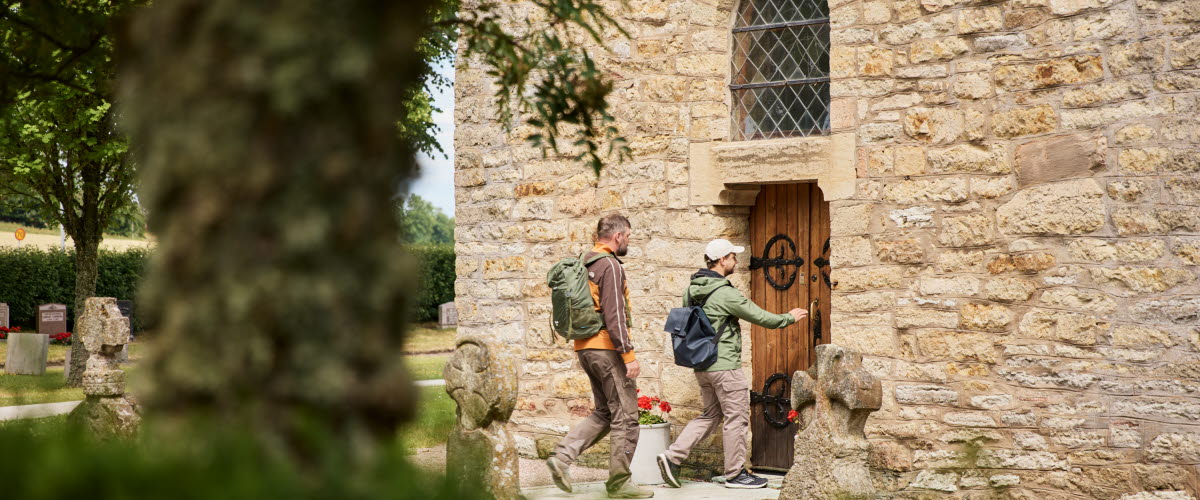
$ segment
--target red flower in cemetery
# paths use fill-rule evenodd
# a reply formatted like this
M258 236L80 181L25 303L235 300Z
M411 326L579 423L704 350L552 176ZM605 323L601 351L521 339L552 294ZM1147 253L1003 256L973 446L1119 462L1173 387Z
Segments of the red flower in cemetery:
M63 344L65 345L70 344L70 341L72 334L71 332L61 332L49 336L56 343Z
M671 411L671 407L669 403L663 400L659 406L660 410L665 413L670 413Z
M795 410L790 410L787 416L788 421L791 422L796 422L798 419L799 413Z
M645 396L638 397L638 407L643 410L650 410L653 406L651 402L649 397Z

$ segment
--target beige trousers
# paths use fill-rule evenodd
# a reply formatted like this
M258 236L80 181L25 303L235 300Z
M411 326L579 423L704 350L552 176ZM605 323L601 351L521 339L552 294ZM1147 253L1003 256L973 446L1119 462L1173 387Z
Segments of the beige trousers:
M610 476L606 485L609 492L619 489L631 477L630 464L639 436L637 398L635 382L627 376L625 364L616 350L584 349L577 352L578 359L591 384L596 409L584 420L572 428L556 447L553 454L567 464L573 463L581 453L595 444L611 431L610 448Z
M733 478L745 467L747 450L746 437L749 430L749 384L741 369L694 373L700 385L703 408L702 414L690 421L667 451L666 456L672 463L679 464L688 456L695 445L710 435L723 420L722 435L724 458L724 473L727 478Z

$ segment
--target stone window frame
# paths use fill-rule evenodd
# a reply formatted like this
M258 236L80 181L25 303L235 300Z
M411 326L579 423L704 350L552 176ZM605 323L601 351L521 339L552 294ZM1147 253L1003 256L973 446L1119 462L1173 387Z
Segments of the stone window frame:
M808 3L819 11L822 5L824 17L813 17L760 24L752 24L745 20L745 9L754 4L756 0L741 0L732 10L730 46L730 75L728 83L730 102L730 132L732 140L737 141L823 136L831 133L830 113L831 105L829 56L832 44L830 39L831 27L828 0L762 0L775 6L781 3L791 4L797 11L801 10L795 3ZM785 30L792 31L809 30L824 52L824 68L819 68L816 76L804 76L798 79L788 79L738 83L739 76L747 71L747 63L740 69L736 67L739 51L744 51L748 57L750 48L739 44L739 39L749 38L738 34L747 33L762 33ZM807 93L808 104L801 103L801 109L797 112L795 108L787 109L788 120L795 124L803 119L813 123L809 128L780 129L777 121L773 129L761 128L752 134L745 133L748 105L743 105L741 96L772 94L773 99L779 100L779 92L792 91L795 99L804 100ZM809 64L820 65L820 61L809 60ZM748 45L755 44L755 40L743 42ZM818 104L823 108L812 112ZM771 60L771 64L778 66L778 62Z

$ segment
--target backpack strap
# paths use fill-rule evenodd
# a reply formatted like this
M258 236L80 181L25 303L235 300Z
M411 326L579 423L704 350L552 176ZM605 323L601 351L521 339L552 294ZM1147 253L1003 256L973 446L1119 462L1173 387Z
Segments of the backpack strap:
M583 262L585 267L589 266L593 263L603 258L610 257L615 257L613 254L604 252L605 253L599 253ZM579 259L583 260L583 254L581 254Z
M723 284L715 288L700 301L699 307L703 308L706 304L709 299L713 295L721 288L727 286L732 286L732 284L727 281ZM695 304L694 298L689 298L689 303Z

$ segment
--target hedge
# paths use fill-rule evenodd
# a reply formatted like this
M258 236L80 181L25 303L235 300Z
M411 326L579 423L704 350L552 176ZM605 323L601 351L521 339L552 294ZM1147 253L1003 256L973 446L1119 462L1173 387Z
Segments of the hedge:
M410 251L421 260L420 289L414 320L422 322L438 320L438 305L455 300L455 280L456 276L455 255L452 245L409 246Z
M36 325L35 313L38 305L48 303L61 303L67 305L69 321L74 322L74 251L45 250L30 247L26 248L0 248L0 303L8 303L10 310L10 323L32 332ZM454 300L454 286L456 274L454 249L451 245L409 246L410 251L422 261L420 276L421 287L415 314L417 321L436 321L438 317L438 305ZM136 248L123 251L101 250L99 254L97 287L96 296L134 300L150 251ZM135 308L132 327L136 331L143 331L143 326Z
M39 305L49 303L61 303L67 305L69 328L73 329L75 272L74 251L44 250L33 247L21 248L0 248L0 303L7 303L10 311L10 323L32 332L36 326L36 310ZM130 300L135 299L138 284L144 271L149 250L136 248L123 251L100 250L98 257L98 272L96 296ZM136 331L142 331L142 326L135 309L132 327Z

